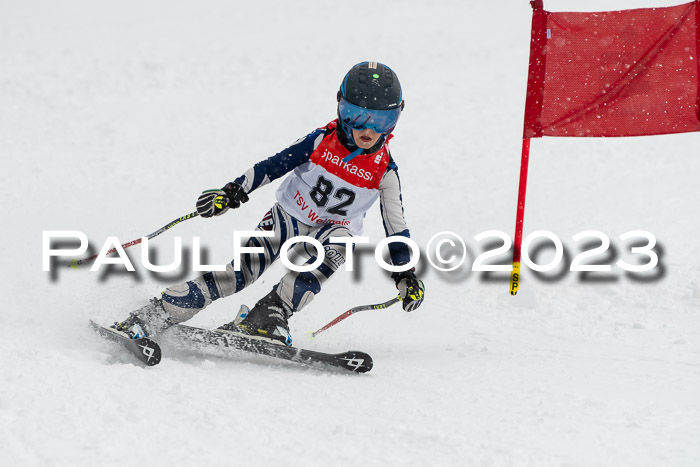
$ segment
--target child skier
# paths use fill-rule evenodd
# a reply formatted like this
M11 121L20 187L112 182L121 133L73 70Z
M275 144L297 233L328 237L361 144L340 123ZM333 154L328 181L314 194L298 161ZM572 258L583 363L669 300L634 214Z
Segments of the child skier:
M379 197L386 236L410 236L404 217L398 172L387 146L404 105L400 83L394 71L379 62L364 62L354 66L344 77L338 93L337 119L307 135L279 153L259 163L219 190L206 190L197 200L197 211L203 218L218 216L245 203L252 192L293 170L277 190L277 203L264 216L256 229L275 233L273 237L252 237L246 245L250 247L263 247L264 254L241 254L241 271L234 271L233 261L223 271L206 273L196 279L167 288L159 298L131 314L126 320L113 326L135 338L154 334L173 324L188 320L215 300L234 294L255 282L279 255L281 245L289 239L298 236L309 236L319 241L325 249L325 258L318 268L309 272L290 271L250 310L242 306L236 319L220 328L271 338L292 345L287 322L291 315L309 304L325 282L344 262L346 244L329 242L331 237L349 237L362 231L363 220L368 209ZM423 285L412 270L392 274L406 311L417 309L425 298ZM393 265L407 264L410 259L409 249L405 243L393 242L388 247ZM308 265L317 259L307 251Z

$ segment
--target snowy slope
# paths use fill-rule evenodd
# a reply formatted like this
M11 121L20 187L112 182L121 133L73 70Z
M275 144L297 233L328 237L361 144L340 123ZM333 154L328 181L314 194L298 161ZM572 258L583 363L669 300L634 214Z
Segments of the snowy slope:
M474 2L370 1L343 2L30 1L4 1L0 6L0 202L3 216L0 339L0 465L114 465L136 461L155 466L222 463L240 465L363 465L692 466L700 456L700 265L696 188L700 165L700 134L614 139L543 139L532 142L525 231L554 231L573 256L579 251L571 236L591 228L608 234L621 257L631 260L618 236L638 228L655 234L661 247L660 274L644 281L616 270L604 280L584 280L576 273L538 275L525 270L521 293L512 298L504 275L469 272L469 264L484 247L472 237L489 229L513 234L531 13L527 1ZM324 351L365 350L375 358L375 368L364 376L331 374L256 358L166 357L157 368L144 369L88 330L89 317L106 323L119 319L170 284L195 274L154 276L139 266L137 274L60 270L53 276L41 270L42 230L80 230L99 248L108 235L131 241L192 210L200 190L223 185L260 160L335 117L336 88L350 65L368 59L388 63L400 75L407 104L391 144L401 172L407 220L422 249L437 231L455 231L468 243L471 256L462 270L440 274L424 262L418 268L428 288L423 308L408 315L399 308L359 313L311 342L303 336L354 305L385 301L395 294L393 283L376 265L370 251L358 255L359 274L339 273L309 307L289 323L297 343ZM247 205L220 218L188 220L152 242L163 264L172 258L172 238L200 236L213 264L229 261L234 229L251 230L273 202L276 183L255 193ZM255 303L285 272L277 264L256 284L236 297L218 301L191 321L210 328L231 319L240 303ZM550 10L594 10L672 5L668 0L561 1L544 4ZM365 233L376 243L384 236L377 206L367 216Z

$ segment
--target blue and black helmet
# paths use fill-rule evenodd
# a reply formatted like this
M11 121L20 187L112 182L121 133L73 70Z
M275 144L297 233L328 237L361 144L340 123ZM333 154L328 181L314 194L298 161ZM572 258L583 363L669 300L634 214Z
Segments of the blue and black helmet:
M392 69L385 65L378 62L362 62L352 67L350 71L346 74L341 84L338 94L338 102L342 98L355 105L363 108L377 110L391 110L401 107L403 103L401 86L398 77Z
M392 69L385 65L377 62L362 62L352 67L343 80L337 95L338 105L338 116L345 132L352 142L351 129L359 130L369 128L378 133L386 135L392 132L404 107L401 86L397 76Z

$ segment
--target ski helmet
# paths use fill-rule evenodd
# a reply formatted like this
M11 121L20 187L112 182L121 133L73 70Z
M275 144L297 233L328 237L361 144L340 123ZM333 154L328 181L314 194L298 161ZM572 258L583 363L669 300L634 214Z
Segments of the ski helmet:
M337 95L338 105L338 116L342 127L350 142L354 142L352 135L352 129L360 129L369 128L378 133L386 135L392 132L404 107L401 86L397 76L388 66L377 62L362 62L352 67L350 71L345 75Z

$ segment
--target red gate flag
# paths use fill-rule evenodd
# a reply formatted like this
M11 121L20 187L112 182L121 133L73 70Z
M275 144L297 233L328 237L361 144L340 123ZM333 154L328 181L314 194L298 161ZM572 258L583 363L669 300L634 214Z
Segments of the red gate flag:
M572 12L553 13L543 10L541 0L533 3L530 68L528 79L524 134L526 138L550 136L637 136L700 131L699 83L700 65L700 43L699 39L700 10L696 1L678 6L592 13Z
M519 288L521 249L530 139L545 136L601 137L651 135L700 131L700 0L672 7L600 12L549 12L544 10L542 0L531 0L533 11L520 178L510 292L514 296Z

